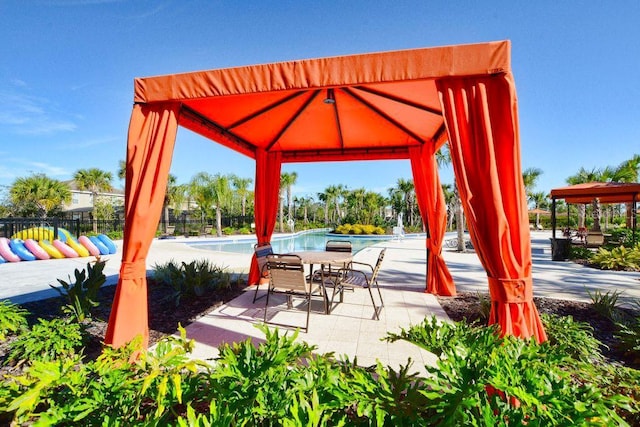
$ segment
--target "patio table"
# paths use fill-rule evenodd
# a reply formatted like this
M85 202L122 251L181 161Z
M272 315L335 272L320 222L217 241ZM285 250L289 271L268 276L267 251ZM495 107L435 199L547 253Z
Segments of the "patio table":
M353 255L349 252L325 251L298 251L292 252L290 254L299 256L304 264L308 264L310 267L309 281L313 280L313 268L314 264L319 264L322 266L329 264L343 264L344 267L353 260ZM331 308L329 304L328 297L325 286L325 281L324 268L321 269L321 285L325 300L326 314L330 314Z

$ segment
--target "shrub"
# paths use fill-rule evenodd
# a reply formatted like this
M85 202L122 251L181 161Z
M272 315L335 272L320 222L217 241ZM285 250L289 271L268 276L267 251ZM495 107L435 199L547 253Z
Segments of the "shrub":
M29 331L21 335L15 340L11 342L7 362L30 361L52 361L59 358L75 355L77 351L81 350L84 342L83 329L81 325L77 323L73 323L66 319L55 318L51 320L40 319Z
M587 289L587 292L592 302L594 309L601 315L611 320L617 319L617 305L619 296L621 292L616 290L608 291L603 294L600 290L595 290L593 293Z
M75 269L75 282L72 282L69 276L69 283L57 278L63 289L49 285L64 297L66 297L68 304L63 307L63 311L71 316L80 323L91 315L90 309L99 305L96 299L99 288L105 283L106 277L103 272L106 261L101 261L99 257L96 257L95 265L92 268L91 263L87 263L88 277L86 271Z
M225 289L230 287L231 283L230 274L224 268L214 265L207 259L195 260L189 263L183 262L178 266L176 261L172 260L164 264L154 265L153 270L153 278L161 284L172 287L174 291L172 296L177 307L180 303L183 296L194 297L202 296L209 290L217 288Z
M7 336L15 334L27 328L28 327L26 316L28 315L28 311L15 304L14 304L7 300L2 300L0 303L0 342L5 341Z
M589 324L575 321L572 316L559 316L555 315L541 314L540 316L544 326L550 344L563 349L571 358L584 362L589 362L602 361L603 357L600 348L600 343L593 335L593 330Z
M592 257L591 261L601 269L618 270L623 270L640 271L640 244L630 249L624 246L616 247L610 250L599 248L596 254Z
M372 225L352 224L344 224L337 227L333 232L338 234L371 235L376 234L381 235L385 234L385 230L381 227L376 226Z
M593 256L594 253L589 249L583 246L575 246L571 245L569 248L569 259L574 260L585 260L589 261Z
M616 413L616 409L630 408L631 399L620 395L605 396L598 387L589 382L573 380L570 368L578 363L567 354L564 346L553 346L549 343L538 344L533 340L526 341L509 336L501 338L496 328L476 327L463 323L439 324L434 317L398 334L389 334L389 340L404 339L438 355L437 367L426 366L430 375L422 380L423 394L427 398L421 410L423 418L433 425L585 425L596 423L603 425L626 425L625 421Z

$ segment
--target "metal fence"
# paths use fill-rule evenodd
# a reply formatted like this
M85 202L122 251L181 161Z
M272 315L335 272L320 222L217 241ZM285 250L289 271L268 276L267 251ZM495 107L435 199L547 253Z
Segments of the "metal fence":
M76 238L82 235L97 233L101 234L124 233L125 220L119 218L108 220L94 220L89 217L75 218L52 218L0 218L0 236L10 238L25 230L34 230L26 238L44 239L50 234L44 230L54 230L54 236L58 236L58 229L63 228ZM173 228L173 233L177 235L192 235L215 234L215 225L213 221L205 219L196 219L183 215L176 218L171 217L168 224ZM245 228L251 229L251 225L254 220L253 216L230 216L222 218L222 227ZM164 233L165 227L164 217L157 226L160 234Z
M47 238L53 230L53 236L57 236L60 228L63 228L76 237L80 235L81 229L79 220L52 218L0 218L0 236L10 238L24 232L25 236L18 236L25 238L33 238L39 240L43 240Z

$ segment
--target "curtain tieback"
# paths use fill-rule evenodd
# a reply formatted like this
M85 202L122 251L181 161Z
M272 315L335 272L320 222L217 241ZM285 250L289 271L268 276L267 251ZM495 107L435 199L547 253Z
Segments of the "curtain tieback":
M122 262L120 269L120 277L126 279L133 280L142 279L146 278L146 264L144 260L139 260L131 262Z
M533 302L533 293L532 278L516 279L500 279L489 277L488 280L489 288L492 301L503 303L518 303Z

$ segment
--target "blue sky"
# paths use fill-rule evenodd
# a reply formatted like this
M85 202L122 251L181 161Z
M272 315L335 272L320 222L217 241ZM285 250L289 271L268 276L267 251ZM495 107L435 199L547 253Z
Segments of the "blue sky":
M565 183L566 178L581 168L615 166L640 151L640 2L636 0L562 2L554 1L311 1L84 0L2 0L0 4L0 193L18 177L41 172L60 180L70 179L77 169L95 167L117 173L118 161L125 158L127 129L133 98L133 78L287 60L508 39L512 41L512 65L518 94L523 168L536 167L543 171L536 190L546 192ZM399 178L411 178L409 161L288 164L282 170L299 174L294 195L314 195L330 185L343 184L352 189L363 187L386 194ZM172 168L179 182L186 182L199 171L254 177L254 161L182 129L178 133ZM452 172L449 168L442 170L442 181L452 183ZM116 178L114 185L124 187Z

